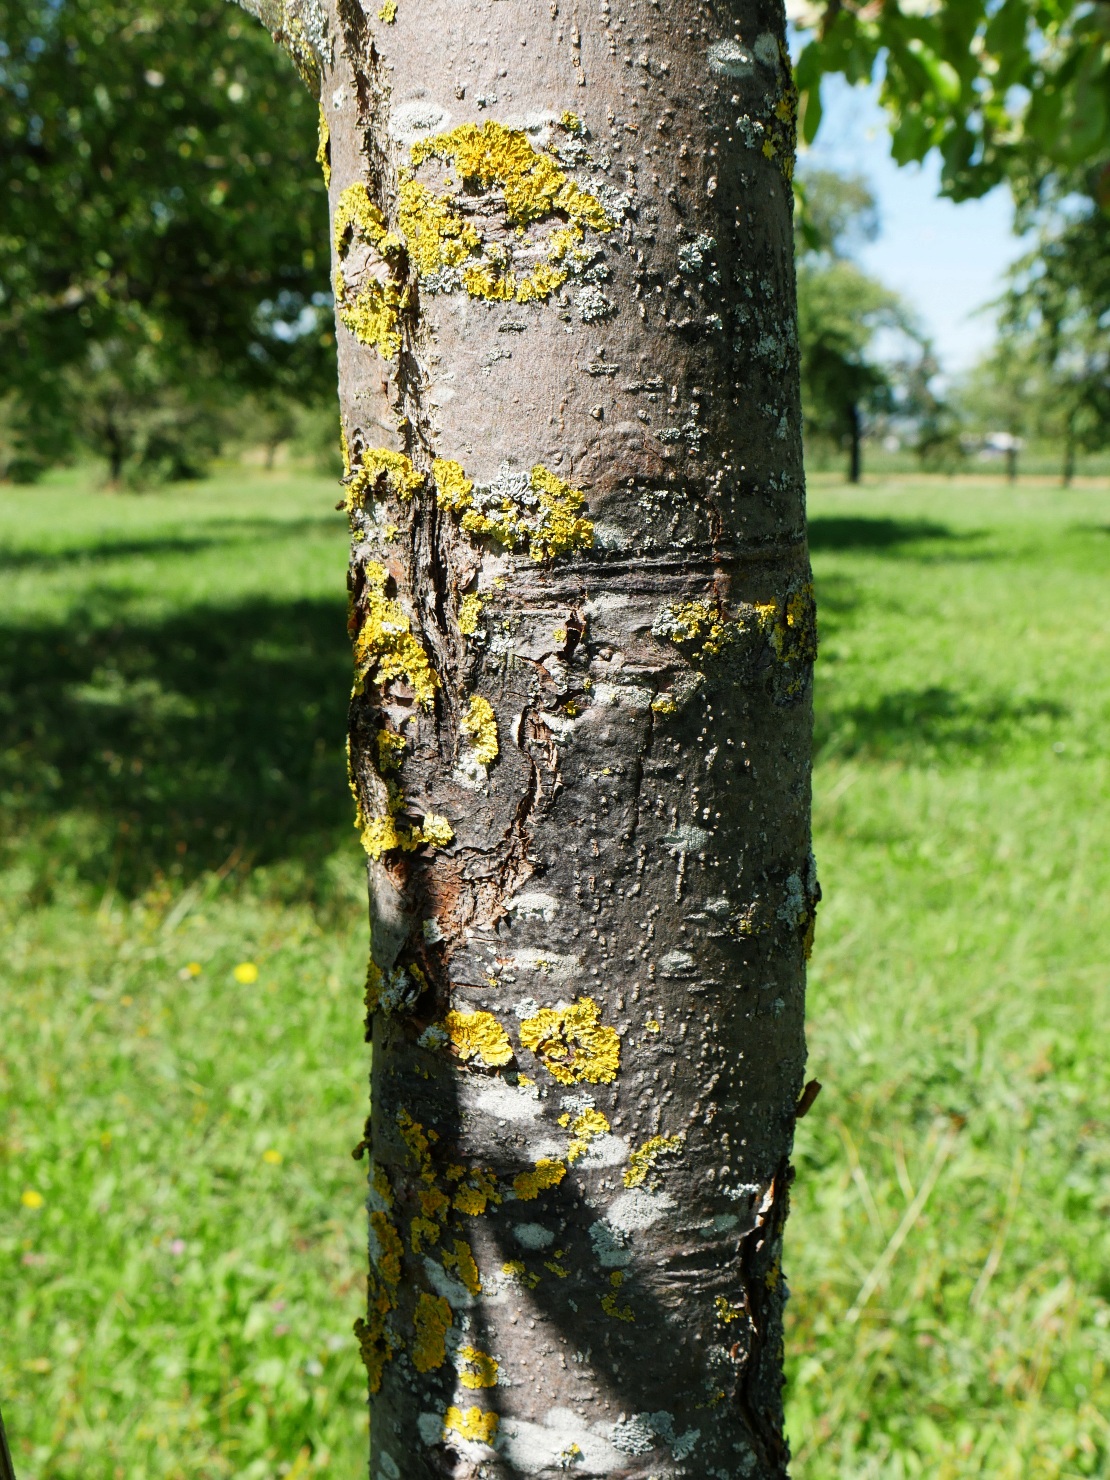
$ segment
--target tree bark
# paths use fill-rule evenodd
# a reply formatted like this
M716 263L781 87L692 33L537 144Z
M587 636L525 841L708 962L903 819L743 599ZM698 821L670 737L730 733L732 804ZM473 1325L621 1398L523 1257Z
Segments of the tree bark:
M809 835L809 769L815 616L805 537L791 223L794 104L781 1L491 5L475 0L339 0L273 9L267 13L323 99L321 157L331 182L356 684L351 707L351 780L369 866L372 939L366 998L373 1045L368 1313L358 1327L371 1390L372 1477L784 1476L781 1258L796 1102L804 1080L803 979L818 895Z

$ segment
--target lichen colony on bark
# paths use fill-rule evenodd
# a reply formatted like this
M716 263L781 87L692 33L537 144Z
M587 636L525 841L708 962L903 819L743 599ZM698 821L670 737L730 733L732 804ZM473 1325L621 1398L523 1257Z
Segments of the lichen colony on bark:
M369 1308L358 1328L371 1394L373 1477L783 1476L781 1246L795 1105L804 1078L803 980L817 897L808 826L813 601L805 547L791 244L794 101L780 0L542 0L264 0L321 101L321 161L330 180L356 679L351 711L351 783L370 876L373 937L366 1000L373 1045Z

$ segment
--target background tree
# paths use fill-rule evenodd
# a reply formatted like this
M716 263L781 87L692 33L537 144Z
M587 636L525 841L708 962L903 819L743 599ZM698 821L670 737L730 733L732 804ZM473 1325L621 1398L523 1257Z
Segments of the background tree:
M794 96L779 0L746 0L713 17L689 0L642 12L621 0L591 12L532 6L502 16L475 3L394 0L368 13L353 0L253 1L322 101L330 186L357 685L351 709L351 776L370 879L373 947L366 992L373 1046L370 1291L360 1338L370 1380L374 1476L516 1473L783 1475L781 1239L796 1105L804 1073L803 976L817 893L807 826L813 602L805 545L791 224Z
M1063 448L1063 482L1071 483L1079 451L1095 452L1110 444L1110 258L1106 250L1106 221L1089 207L1060 212L1042 228L1037 249L1014 268L1002 305L1001 336L996 362L1003 385L1010 382L1016 368L1024 364L1034 373L1038 389L1034 426L1040 435L1055 439Z
M899 164L922 159L935 148L942 162L942 190L957 200L978 196L1004 180L1023 204L1077 190L1105 212L1110 207L1110 4L1105 0L896 0L878 5L866 0L795 0L788 8L804 40L797 68L804 139L813 141L821 120L820 84L825 75L840 74L853 84L881 79L880 98L891 118L893 154Z
M890 355L881 357L879 340L885 331L905 336L913 332L911 316L899 297L849 259L854 247L877 236L879 225L873 196L862 178L842 176L830 171L811 171L800 179L801 204L797 231L799 255L797 277L803 406L807 437L848 449L848 480L857 484L862 476L862 443L871 418L895 408L896 364Z
M169 8L115 0L0 0L0 90L4 111L0 182L6 209L0 243L0 394L11 396L25 474L44 464L73 433L85 410L80 388L91 381L125 405L141 380L148 413L162 428L156 464L166 468L165 444L176 424L183 433L170 461L186 467L197 452L196 368L202 362L207 391L281 393L319 398L335 375L329 289L323 235L326 222L323 183L311 165L317 111L310 97L288 93L285 62L254 27L220 0ZM139 464L150 439L144 433L118 455L117 466ZM132 417L115 417L100 425L137 425Z

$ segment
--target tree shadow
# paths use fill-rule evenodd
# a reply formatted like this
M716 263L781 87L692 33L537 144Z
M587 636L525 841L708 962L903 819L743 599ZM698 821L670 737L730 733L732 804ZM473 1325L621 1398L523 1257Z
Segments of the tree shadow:
M901 520L885 517L820 515L808 519L808 532L810 549L817 552L831 552L880 550L888 552L895 551L901 546L929 541L965 542L979 537L972 532L957 532L942 524L923 520Z
M858 758L917 761L996 751L1023 739L1049 735L1069 711L1054 701L1033 699L1014 700L1002 695L968 695L932 685L923 689L894 691L867 702L843 704L833 694L817 705L815 747L818 760Z
M254 544L267 540L281 540L336 531L336 516L332 514L281 522L273 519L218 521L209 535L153 537L106 541L46 551L0 546L0 570L48 570L76 565L83 567L138 556L191 555L207 549L248 541Z
M47 875L68 874L133 895L161 876L189 877L222 865L235 850L257 865L293 858L311 866L322 861L351 824L352 810L344 779L345 700L351 665L342 600L251 601L196 606L161 620L128 615L103 622L0 625L0 809L5 815L0 831ZM37 834L47 846L32 846Z

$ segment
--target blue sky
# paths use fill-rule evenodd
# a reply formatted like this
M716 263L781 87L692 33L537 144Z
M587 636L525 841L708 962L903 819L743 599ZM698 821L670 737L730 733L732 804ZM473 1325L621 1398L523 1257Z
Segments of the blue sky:
M1012 203L1007 189L999 188L983 199L957 204L939 197L939 164L933 157L920 166L898 167L890 157L887 125L873 89L851 88L837 76L826 80L823 87L824 115L815 145L802 156L807 163L865 176L875 194L880 208L882 230L879 239L857 254L866 269L905 296L934 340L944 371L955 374L969 366L992 343L992 316L974 313L999 293L1006 267L1026 250L1012 232Z

